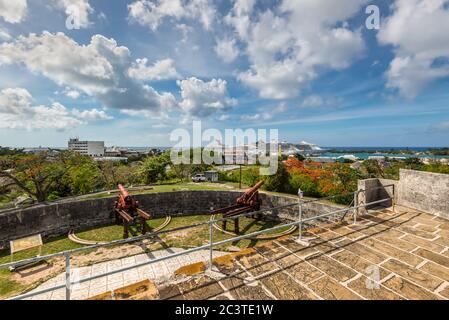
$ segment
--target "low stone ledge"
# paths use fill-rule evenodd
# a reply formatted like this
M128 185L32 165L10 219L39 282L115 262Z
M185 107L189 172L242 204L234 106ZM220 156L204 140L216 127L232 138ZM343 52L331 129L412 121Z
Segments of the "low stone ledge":
M94 199L77 200L72 202L56 203L41 205L20 209L10 210L0 213L0 244L8 245L8 241L40 233L43 237L48 238L62 236L66 236L71 229L77 231L109 224L114 222L113 204L115 197ZM198 191L181 191L135 195L136 200L140 203L142 209L151 213L156 218L161 218L167 215L176 216L206 214L211 210L231 205L243 193L238 191L230 191L200 190ZM284 196L267 193L261 193L262 207L264 209L297 203L297 198L293 196ZM311 203L303 205L303 213L305 217L340 209L341 206L322 203ZM264 214L268 217L289 221L296 220L298 212L297 205L286 208L273 210Z

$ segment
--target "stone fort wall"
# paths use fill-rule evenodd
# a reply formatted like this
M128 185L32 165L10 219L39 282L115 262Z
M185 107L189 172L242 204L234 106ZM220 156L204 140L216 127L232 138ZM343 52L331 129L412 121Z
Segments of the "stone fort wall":
M0 241L7 245L10 240L40 233L46 238L67 235L70 230L82 230L87 228L99 226L114 222L114 215L112 208L115 197L103 198L37 205L28 208L7 210L0 213ZM142 209L152 213L156 217L187 215L207 214L209 210L220 208L233 204L235 200L242 193L235 191L212 191L182 191L162 193L152 193L134 196L139 202ZM263 209L297 203L297 197L282 196L260 193ZM308 216L339 209L338 205L315 203L304 205L303 216ZM290 220L298 217L298 206L291 207L268 212L266 214L271 217Z
M383 179L368 179L359 181L359 189L368 189L376 187L381 187L393 184L395 190L394 195L395 203L399 205L449 219L449 174L441 174L411 170L401 169L399 181ZM375 190L370 190L359 195L359 203L367 203L378 200L385 199L392 196L392 187L386 187ZM390 205L391 201L386 203Z

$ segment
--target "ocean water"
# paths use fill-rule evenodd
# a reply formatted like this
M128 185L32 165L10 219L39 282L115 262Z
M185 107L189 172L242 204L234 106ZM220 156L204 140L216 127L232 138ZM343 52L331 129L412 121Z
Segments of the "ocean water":
M412 154L392 153L385 153L385 151L397 150L399 151L403 150L407 150L415 152L424 152L428 150L428 147L323 147L323 149L329 150L348 151L344 154L351 154L361 159L367 159L371 156L399 157L408 158L436 158L434 159L443 158L449 158L449 156L427 155L429 154L419 155ZM341 153L326 152L321 155L327 157L338 157L344 155ZM359 151L374 151L372 153L358 152Z

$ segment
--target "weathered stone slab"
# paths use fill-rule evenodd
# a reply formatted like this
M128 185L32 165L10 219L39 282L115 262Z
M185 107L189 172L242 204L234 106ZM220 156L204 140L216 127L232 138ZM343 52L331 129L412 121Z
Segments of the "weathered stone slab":
M288 273L293 277L299 281L303 283L308 283L318 278L323 275L323 273L305 261L304 261L293 255L282 258L277 261L284 269Z
M287 256L291 254L291 253L274 242L272 241L271 241L267 243L260 246L255 247L255 250L262 255L271 260L276 260L285 256Z
M437 264L430 261L423 266L419 269L421 270L431 274L443 280L448 281L449 281L449 268L446 268L438 264Z
M291 239L285 239L277 241L281 245L285 247L292 252L292 253L301 258L304 258L313 254L317 253L318 251L312 247L306 247L302 246Z
M383 286L377 283L373 283L371 280L364 276L362 276L353 281L351 281L347 286L365 298L371 300L404 300L400 296L393 292L387 289Z
M345 266L337 261L330 258L322 254L318 254L308 258L306 260L321 271L325 273L338 281L343 282L348 280L356 276L356 272Z
M406 279L432 291L436 289L443 281L425 273L417 269L411 267L406 264L396 260L392 259L382 264L383 267L401 276Z
M449 230L446 230L442 229L438 231L437 234L441 236L443 238L449 239Z
M398 237L388 232L387 232L375 236L375 238L386 243L390 244L395 247L402 250L409 252L417 248L417 245L397 238Z
M256 253L255 249L250 248L249 249L245 249L235 253L233 253L226 255L221 256L213 259L213 263L219 270L221 272L225 274L231 274L239 271L240 267L236 264L236 257L243 255Z
M321 227L316 227L308 230L310 233L318 237L323 240L327 241L340 239L343 238L342 236L337 233Z
M416 256L417 255L432 261L438 264L449 268L449 258L443 255L435 253L431 251L424 249L420 249L415 252Z
M431 240L437 237L437 235L421 230L418 228L414 228L407 226L400 226L399 229L400 230L407 233L420 237L426 239Z
M444 246L448 246L449 248L449 239L447 238L442 237L440 236L439 238L433 241L434 243Z
M439 227L442 223L434 219L435 216L432 216L432 218L430 218L423 216L420 216L413 218L413 222L414 221L422 225L426 225L425 226L434 228L433 230L435 231L437 227Z
M279 268L274 264L260 254L258 253L251 253L253 254L242 255L237 257L236 260L244 266L248 272L249 272L255 277L265 273L273 271Z
M268 295L266 291L258 284L250 286L245 284L244 279L245 279L244 274L241 274L237 276L230 276L220 280L220 281L229 292L235 300L270 300L273 298Z
M313 282L308 285L317 295L324 299L329 300L361 300L362 298L347 288L328 276L325 276Z
M364 218L373 222L375 222L378 230L385 230L398 227L400 224L398 217L390 217L386 218L376 217L368 215L367 214ZM375 226L372 227L375 228Z
M445 289L439 292L440 295L448 299L449 299L449 287L446 287Z
M275 273L276 274L261 278L259 281L278 299L283 300L313 300L317 298L310 290L294 281L291 277L282 272Z
M342 236L345 236L352 239L352 238L356 238L364 235L360 233L344 226L343 227L337 228L333 228L332 231ZM355 234L356 236L354 237L353 235Z
M399 276L394 277L389 279L382 284L408 299L413 300L436 300L439 298L430 292L414 284Z
M175 271L174 274L177 276L191 276L199 274L205 271L206 267L206 264L203 262L199 262L197 263L192 264L184 266L183 266Z
M158 290L157 290L156 286L153 281L148 280L144 280L128 286L114 290L114 296L115 300L154 300L159 298Z
M349 242L349 241L345 243L338 243L339 247L340 247L351 252L355 254L363 257L367 260L374 263L374 264L378 264L386 260L387 256L375 250L370 249L370 248L360 244L356 242Z
M333 258L346 265L350 267L358 272L368 276L373 273L372 268L375 267L379 269L379 275L381 280L390 274L390 272L381 267L380 267L368 261L361 257L346 250L344 250L331 256Z
M416 228L420 229L420 230L428 232L433 234L438 230L439 230L438 228L424 224L419 223L419 225L414 228ZM437 232L440 234L443 233L447 230L442 230Z
M162 300L185 300L185 299L181 292L179 287L178 286L173 284L168 284L170 285L166 285L159 288L159 293L161 301Z
M191 279L187 281L179 283L178 285L183 295L186 300L203 300L212 298L219 295L223 293L224 291L218 283L217 281L206 276L202 276L198 278Z
M441 219L441 220L436 220L437 219L433 220L440 225L437 227L443 230L449 230L449 224L448 220L439 218ZM443 221L445 222L441 221L442 220L445 220Z
M112 291L108 291L103 293L102 293L91 297L86 300L113 300Z
M431 251L437 252L441 252L444 248L444 246L440 245L435 242L434 242L427 240L408 234L401 239L403 240L412 243L422 248L427 249Z
M328 255L340 250L342 250L338 247L339 246L328 241L321 241L319 242L313 243L310 247L322 253L328 254Z
M360 241L365 245L371 248L404 262L412 266L416 266L424 261L423 259L416 256L405 251L401 250L389 245L370 238Z

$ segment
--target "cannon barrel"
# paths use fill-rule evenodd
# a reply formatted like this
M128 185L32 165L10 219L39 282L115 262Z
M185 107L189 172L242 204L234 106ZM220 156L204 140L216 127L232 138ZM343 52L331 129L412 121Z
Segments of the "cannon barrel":
M242 196L237 199L237 203L239 204L252 205L253 200L258 194L258 190L264 183L263 181L259 181L251 188L245 191L245 192Z
M118 187L120 193L123 198L125 198L129 196L129 193L128 192L122 184L119 184Z
M245 194L252 194L262 187L262 186L264 183L264 181L260 181L258 182L251 188L246 191Z

